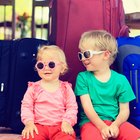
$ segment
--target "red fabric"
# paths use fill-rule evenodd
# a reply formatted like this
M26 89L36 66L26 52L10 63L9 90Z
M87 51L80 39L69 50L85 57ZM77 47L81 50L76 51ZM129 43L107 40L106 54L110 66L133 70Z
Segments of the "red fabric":
M108 139L111 140L127 140L125 139L130 140L138 140L136 139L140 137L140 130L135 127L129 123L127 122L126 122L124 123L120 126L120 132L118 138L114 139ZM81 129L81 136L82 140L95 140L93 139L99 140L103 140L98 129L91 123L90 122L85 124L84 124ZM108 125L109 125L113 122L107 121L104 122Z
M36 126L37 126L39 134L38 135L34 133L34 139L30 137L29 139L22 138L22 140L44 140L48 139L61 140L75 140L76 138L75 133L74 135L70 135L66 134L61 131L61 127L60 125L58 126L45 126L37 124Z
M52 21L50 25L52 25L50 28L49 41L61 47L64 51L65 52L69 67L69 72L61 78L64 80L68 80L73 86L74 88L77 74L81 71L85 70L84 66L83 68L81 61L80 63L77 56L79 40L82 33L89 30L101 29L105 29L110 32L116 37L121 36L123 36L124 32L127 31L127 27L124 22L125 20L123 7L122 2L122 0L70 0L54 0L51 9Z

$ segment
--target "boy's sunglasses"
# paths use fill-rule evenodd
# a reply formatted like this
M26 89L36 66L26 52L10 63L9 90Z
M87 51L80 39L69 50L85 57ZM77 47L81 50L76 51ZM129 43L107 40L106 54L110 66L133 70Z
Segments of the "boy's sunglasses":
M51 69L55 68L56 64L55 62L51 61L50 61L46 63L42 62L43 61L38 61L35 66L36 69L39 70L45 70L43 69L47 66Z
M89 50L82 52L78 52L78 57L81 62L84 56L85 59L89 59L92 58L93 55L100 54L106 51L96 51Z

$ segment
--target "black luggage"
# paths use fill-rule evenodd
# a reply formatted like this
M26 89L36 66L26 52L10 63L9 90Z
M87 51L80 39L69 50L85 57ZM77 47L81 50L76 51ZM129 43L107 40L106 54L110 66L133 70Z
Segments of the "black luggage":
M32 38L24 38L22 39L12 41L12 46L9 47L10 49L5 50L5 54L3 55L7 54L8 58L9 62L7 65L4 65L6 62L1 63L0 68L1 76L0 75L1 86L4 90L2 91L6 91L3 94L5 101L1 98L0 100L1 100L6 103L3 104L3 106L4 115L0 117L0 121L3 117L6 118L6 122L5 126L11 128L13 132L17 133L21 133L22 128L23 130L23 125L21 122L20 113L21 101L25 92L27 88L28 81L34 81L39 80L39 77L37 73L34 69L34 66L36 62L36 54L39 46L43 44L48 44L48 41ZM5 81L3 81L3 76L7 75L7 77ZM6 67L8 69L6 70L1 68ZM4 83L4 86L2 87L2 83Z
M7 118L5 114L8 112L6 112L7 110L7 101L8 95L7 97L8 89L9 81L10 69L10 65L11 53L10 53L13 43L13 41L6 40L2 41L0 39L0 125L2 126L6 126L7 124Z

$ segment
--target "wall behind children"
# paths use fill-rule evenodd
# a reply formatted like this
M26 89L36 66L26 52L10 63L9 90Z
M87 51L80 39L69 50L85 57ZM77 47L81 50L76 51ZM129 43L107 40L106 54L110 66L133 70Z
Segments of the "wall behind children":
M32 0L15 0L16 10L16 15L18 15L16 16L21 15L25 12L30 16L31 16L32 10ZM123 0L124 7L125 13L127 13L140 12L140 2L139 2L140 0ZM140 29L130 29L131 31L130 36L133 36L140 35ZM8 9L6 10L8 14L6 18L6 20L10 20L11 14L11 10L10 8L6 8ZM3 8L0 8L0 21L4 20L3 19L3 12L4 12ZM38 11L37 13L36 11L36 17L38 18L42 17L40 15L42 13ZM43 17L46 21L44 22L48 22L48 17L46 16L47 14L43 16ZM28 36L30 36L30 33L28 33ZM38 21L40 20L39 18Z
M32 7L32 0L15 0L15 5L16 17L20 15L24 15L23 14L25 11L30 17L29 22L28 20L29 27L29 31L27 35L27 37L30 37L31 35L31 23ZM41 22L41 18L43 18L43 23L48 23L48 21L49 17L47 16L49 12L49 8L48 7L43 8L43 12L44 14L42 15L41 7L37 7L35 15L36 19L36 21L39 25ZM6 11L6 21L11 21L12 14L11 11L11 7L9 6L7 6ZM3 21L4 17L4 7L0 6L0 22ZM4 32L0 32L0 38L0 39L4 38L2 36L4 35L1 35ZM16 38L20 37L18 36L18 32L16 29L16 35L17 37Z

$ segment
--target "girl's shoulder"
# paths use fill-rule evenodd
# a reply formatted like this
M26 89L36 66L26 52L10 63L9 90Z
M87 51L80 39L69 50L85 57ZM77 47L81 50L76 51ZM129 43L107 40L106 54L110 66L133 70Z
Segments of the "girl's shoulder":
M61 86L65 88L72 88L72 84L67 81L61 81Z
M28 83L28 87L35 87L40 85L40 81L33 82L29 81Z
M28 83L28 89L34 93L39 92L43 89L41 87L40 84L41 86L41 81L31 82L30 80Z

